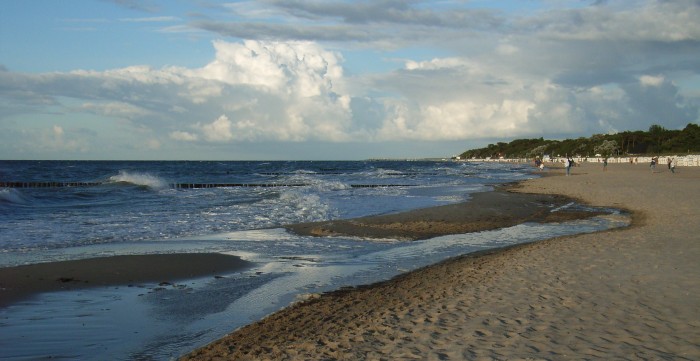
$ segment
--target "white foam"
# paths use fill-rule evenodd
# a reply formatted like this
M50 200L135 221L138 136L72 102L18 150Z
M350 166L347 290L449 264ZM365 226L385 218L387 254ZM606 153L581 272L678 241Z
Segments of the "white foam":
M168 183L162 179L156 176L146 173L133 173L121 170L118 175L112 176L108 179L112 182L119 182L128 183L140 186L144 186L156 190L165 189L169 187Z
M404 177L405 173L401 171L395 170L390 169L378 168L373 175L373 176L378 178L380 179L389 178Z
M21 192L19 190L12 188L4 188L0 190L0 203L19 204L27 204L28 202Z
M318 175L317 173L308 171L298 171L284 179L284 183L297 184L306 184L319 191L325 191L342 190L352 188L349 184L337 180L331 181L324 179L322 175Z
M299 236L295 236L289 233L283 228L275 228L273 229L249 230L230 232L222 235L225 239L230 240L263 241L275 241L296 239Z
M553 214L553 212L557 212L568 208L576 204L574 203L576 202L570 202L566 204L556 208L551 211Z
M278 201L280 206L272 210L271 216L281 220L290 220L290 223L316 221L328 219L330 217L332 210L329 204L325 203L319 195L314 193L306 193L295 190L289 190L281 193Z

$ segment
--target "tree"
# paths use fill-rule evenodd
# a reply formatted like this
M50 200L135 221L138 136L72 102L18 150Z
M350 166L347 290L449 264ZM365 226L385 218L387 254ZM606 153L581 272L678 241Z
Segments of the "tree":
M618 143L612 140L605 140L599 145L594 147L594 151L596 154L600 154L604 157L608 157L615 153L618 149Z
M654 135L660 134L666 131L666 129L660 125L654 124L650 126L648 132Z
M648 132L642 131L627 131L615 134L598 134L585 138L559 140L531 139L516 139L509 143L501 142L490 144L485 148L469 150L462 153L461 158L478 158L495 157L501 155L513 158L532 157L543 154L560 155L587 155L599 153L606 156L610 156L622 153L632 154L678 154L694 152L700 152L700 125L691 123L682 130L668 130L658 125L652 125Z
M541 156L543 156L545 154L547 147L547 145L541 145L537 147L536 147L528 152L527 153L527 157L530 158Z

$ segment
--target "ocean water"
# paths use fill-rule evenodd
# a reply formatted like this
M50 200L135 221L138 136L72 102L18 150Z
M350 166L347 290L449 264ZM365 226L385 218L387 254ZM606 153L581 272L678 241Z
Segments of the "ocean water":
M150 285L106 288L44 294L0 310L0 358L12 360L47 358L91 359L140 359L169 360L283 307L304 295L390 279L395 275L465 253L562 235L596 231L628 224L628 219L611 209L608 215L564 224L525 224L494 231L441 237L415 242L346 238L302 237L287 233L279 227L286 224L382 214L465 201L475 192L487 191L495 185L534 177L529 165L424 161L174 162L91 161L0 161L0 182L20 186L0 188L0 267L108 255L189 252L216 252L237 255L256 264L255 268L220 278L195 279L165 288ZM570 207L586 208L572 203Z
M505 167L495 164L478 165L448 162L371 161L357 162L168 162L0 161L0 182L35 182L90 183L90 187L0 188L0 253L17 253L94 244L119 243L169 239L279 226L285 224L386 213L465 200L468 193L481 190L491 184L530 177L525 169ZM176 185L193 184L234 184L240 186L194 189L177 189ZM261 187L245 187L239 185L266 185ZM362 187L385 185L392 187Z

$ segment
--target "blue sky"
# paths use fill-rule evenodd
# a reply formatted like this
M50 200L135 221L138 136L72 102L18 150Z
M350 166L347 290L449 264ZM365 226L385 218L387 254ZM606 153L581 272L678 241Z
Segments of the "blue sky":
M517 138L541 137L557 139L630 130L645 130L653 123L675 130L700 120L700 3L694 0L543 1L334 1L80 0L0 1L0 159L344 159L448 157L474 147Z

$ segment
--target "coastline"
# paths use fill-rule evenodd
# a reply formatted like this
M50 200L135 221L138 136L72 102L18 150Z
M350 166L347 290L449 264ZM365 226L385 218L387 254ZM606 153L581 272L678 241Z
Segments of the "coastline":
M356 218L352 219L304 223L285 226L287 230L301 235L312 236L346 236L379 239L386 238L404 240L418 240L453 234L478 232L508 227L527 222L561 222L592 217L605 213L601 211L584 211L573 209L568 209L565 205L572 202L571 198L550 194L537 194L515 193L508 190L514 185L504 185L492 191L473 193L469 201L391 214ZM551 212L552 207L563 209L557 212Z
M0 308L7 306L36 294L46 292L63 291L105 286L130 285L152 282L171 282L179 280L230 273L252 267L251 263L243 260L239 257L214 253L195 253L181 254L160 254L115 256L68 261L43 263L10 267L0 268Z
M477 232L508 227L527 222L560 222L591 217L605 213L594 211L582 211L563 207L574 200L570 198L556 195L515 193L508 190L514 185L499 186L496 190L471 194L471 199L465 202L426 208L392 214L363 217L351 219L303 223L284 226L287 230L300 235L313 236L346 236L376 239L420 240L444 235ZM552 207L563 209L557 212L551 212Z
M699 225L694 220L699 219L700 169L680 167L674 175L662 168L653 174L646 165L614 164L605 172L596 164L584 164L572 170L572 176L545 177L521 182L509 189L513 193L563 195L593 206L621 208L632 212L633 225L624 229L563 237L476 254L462 256L397 277L387 282L330 293L286 308L185 356L182 360L229 359L357 359L408 358L438 359L577 358L609 358L634 356L640 358L700 358L700 263ZM548 170L554 174L563 174L561 167Z
M550 212L552 206L559 207L571 202L570 198L554 195L519 194L508 191L508 185L501 185L494 191L474 193L470 201L392 214L351 219L296 224L284 226L288 231L307 236L354 236L358 237L412 240L425 239L443 235L474 232L507 227L530 221L539 222L555 222L593 217L603 212L581 211L567 209L554 213ZM153 254L103 257L33 264L0 268L0 309L40 293L75 290L107 286L131 286L143 283L164 283L207 276L215 276L250 268L252 264L235 256L212 253L179 253L175 254Z

